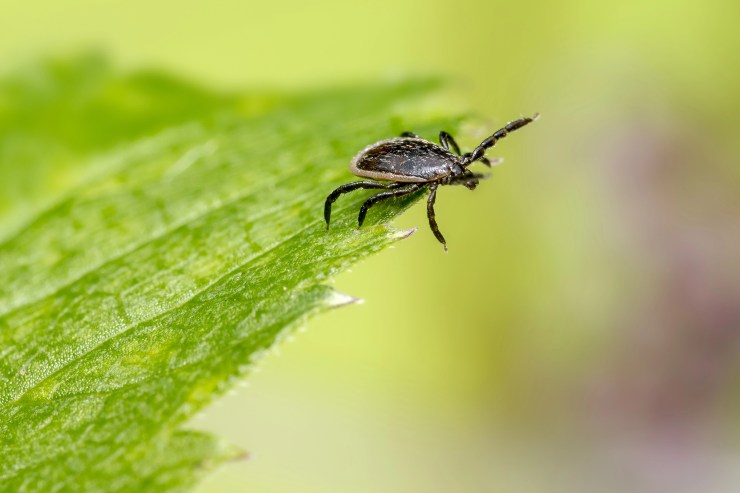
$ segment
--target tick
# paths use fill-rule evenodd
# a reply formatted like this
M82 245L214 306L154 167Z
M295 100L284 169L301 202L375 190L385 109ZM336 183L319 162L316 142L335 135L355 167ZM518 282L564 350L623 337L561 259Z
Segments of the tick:
M489 167L492 163L485 156L485 152L510 133L538 119L539 115L535 114L532 118L521 118L509 123L484 140L471 152L461 154L459 147L452 136L443 130L439 134L439 145L421 138L412 132L405 132L399 137L382 140L368 146L355 155L350 164L350 171L357 176L377 181L360 181L342 185L329 194L325 202L324 215L328 230L330 222L332 204L343 194L359 189L384 189L389 190L372 196L361 205L358 220L358 226L362 226L369 208L386 199L401 197L425 188L430 192L427 202L427 214L430 227L437 240L447 249L445 238L439 230L435 217L434 207L437 189L440 185L462 185L471 190L475 189L481 179L488 175L471 172L468 167L475 162L480 162Z

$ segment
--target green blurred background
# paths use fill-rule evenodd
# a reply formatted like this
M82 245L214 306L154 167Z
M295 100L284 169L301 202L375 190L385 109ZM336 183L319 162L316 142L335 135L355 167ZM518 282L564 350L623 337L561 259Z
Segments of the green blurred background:
M507 160L475 193L451 187L440 191L437 217L451 249L446 255L427 229L424 208L418 205L398 221L399 227L421 226L416 235L337 278L339 290L366 299L366 304L342 309L310 321L307 331L265 358L246 386L219 400L192 424L223 435L251 452L251 460L224 466L199 486L199 492L381 492L740 491L740 139L739 3L735 1L605 3L574 1L295 2L110 0L36 1L4 0L0 17L0 70L5 71L28 59L95 49L110 55L122 68L157 67L221 88L297 89L418 74L443 74L453 81L450 113L474 110L493 131L508 120L540 111L543 119L502 143L493 154ZM467 149L486 136L472 126L457 139Z

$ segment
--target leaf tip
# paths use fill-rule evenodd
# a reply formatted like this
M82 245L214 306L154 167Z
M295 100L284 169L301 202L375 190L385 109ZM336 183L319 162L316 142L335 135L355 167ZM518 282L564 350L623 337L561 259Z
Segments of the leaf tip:
M237 462L241 462L248 461L252 459L252 454L248 451L239 449L237 452L236 450L233 456L232 455L231 461Z
M327 297L324 303L327 308L336 308L349 305L356 304L360 304L365 303L363 299L354 297L340 292L335 290L332 290L331 294Z
M392 236L393 240L400 240L405 239L409 237L416 232L418 228L417 227L413 227L413 228L406 230L397 230L393 231Z

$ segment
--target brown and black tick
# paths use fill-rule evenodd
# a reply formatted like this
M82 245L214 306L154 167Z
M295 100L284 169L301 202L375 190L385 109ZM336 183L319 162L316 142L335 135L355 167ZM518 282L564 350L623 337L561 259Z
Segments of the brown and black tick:
M440 185L462 185L471 190L475 189L481 179L488 175L472 172L468 168L473 162L480 162L490 167L492 163L485 156L485 152L510 133L536 120L540 116L536 114L530 118L521 118L509 123L484 140L471 152L461 154L459 147L452 136L443 130L439 134L439 145L421 138L412 132L405 132L399 137L379 141L364 148L350 162L350 171L357 176L379 181L360 181L342 185L329 194L325 202L324 215L328 230L332 205L342 194L359 189L385 189L390 191L378 193L365 201L361 207L358 218L358 226L362 225L369 208L381 201L406 195L427 187L430 193L427 203L427 212L430 228L437 239L447 251L446 241L438 228L435 218L434 206L437 189Z

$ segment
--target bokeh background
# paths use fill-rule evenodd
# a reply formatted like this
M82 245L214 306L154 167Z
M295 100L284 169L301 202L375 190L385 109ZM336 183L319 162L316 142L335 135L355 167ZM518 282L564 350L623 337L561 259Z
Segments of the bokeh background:
M251 452L251 459L222 468L197 487L199 492L573 492L740 492L740 62L740 3L734 0L586 2L582 0L540 1L281 1L3 0L0 18L0 71L39 56L97 50L108 54L123 68L155 67L179 73L217 88L297 89L418 74L441 74L453 81L455 112L473 110L492 130L517 117L540 111L543 119L500 144L494 154L507 160L474 194L456 187L439 191L438 219L451 249L446 255L427 229L423 207L417 206L398 221L399 227L421 226L414 236L338 277L337 288L367 301L311 320L306 330L265 358L246 386L221 399L192 424L221 434ZM457 138L466 149L486 136L473 126Z

